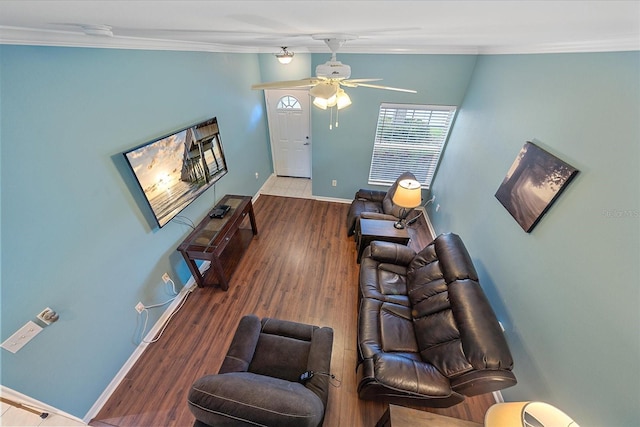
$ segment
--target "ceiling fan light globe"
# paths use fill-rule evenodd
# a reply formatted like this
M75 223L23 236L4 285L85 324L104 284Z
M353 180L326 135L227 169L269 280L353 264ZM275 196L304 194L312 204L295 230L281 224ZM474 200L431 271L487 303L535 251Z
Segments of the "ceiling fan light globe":
M284 65L288 64L292 62L293 56L291 55L278 55L280 54L276 55L276 56L279 62Z
M293 52L288 51L286 47L282 47L282 51L275 55L277 59L280 63L285 65L291 63L293 58L294 54Z
M351 99L350 98L343 89L339 89L339 90L336 96L336 104L338 109L342 109L347 107L351 105L352 103Z
M317 97L314 98L313 104L317 107L323 110L326 110L328 105L327 100L323 98Z

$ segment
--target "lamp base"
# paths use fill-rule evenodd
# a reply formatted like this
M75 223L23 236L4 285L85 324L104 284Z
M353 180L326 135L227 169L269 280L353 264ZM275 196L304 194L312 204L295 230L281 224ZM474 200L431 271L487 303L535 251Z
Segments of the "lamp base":
M394 227L397 229L404 229L405 227L405 225L400 221L402 220L398 221L394 223Z

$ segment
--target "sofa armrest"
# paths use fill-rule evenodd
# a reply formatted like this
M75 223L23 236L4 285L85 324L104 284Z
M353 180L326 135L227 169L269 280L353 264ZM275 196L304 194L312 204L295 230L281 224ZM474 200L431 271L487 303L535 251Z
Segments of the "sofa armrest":
M370 201L377 202L381 203L387 193L386 191L374 190L365 189L361 189L356 192L354 199L368 200Z
M451 395L452 391L449 380L438 371L433 365L420 361L404 357L391 353L378 353L373 357L374 369L376 381L383 384L388 387L395 389L427 396L440 396L447 397Z
M318 374L314 376L305 383L306 388L315 393L321 400L324 406L326 407L329 391L329 382L330 368L332 352L333 336L333 329L326 327L318 328L314 331L309 352L309 357L307 366L307 370Z
M478 282L471 280L458 280L448 285L448 296L466 357L475 370L511 370L513 366L513 360L506 340L487 298Z
M515 385L517 381L514 374L508 370L483 370L481 371L472 371L450 380L452 388L457 392L469 396L474 396L495 391L504 389Z
M416 255L416 252L408 246L390 242L378 241L373 241L370 245L370 253L371 258L379 262L384 263L398 264L399 265L408 266Z
M230 372L240 372L247 371L249 365L253 357L257 345L261 330L261 322L259 318L254 315L247 315L241 319L228 351L218 374Z

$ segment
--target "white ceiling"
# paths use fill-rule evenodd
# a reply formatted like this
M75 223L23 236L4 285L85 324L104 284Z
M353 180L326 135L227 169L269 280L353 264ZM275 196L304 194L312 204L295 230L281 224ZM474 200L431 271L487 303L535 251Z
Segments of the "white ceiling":
M491 1L276 1L272 0L252 1L148 1L140 0L118 1L81 0L69 1L47 0L0 0L0 42L6 44L22 44L157 49L276 53L282 45L295 52L329 52L323 41L314 39L311 35L341 33L359 36L343 45L339 52L370 53L523 53L640 50L640 1L535 1L513 0ZM81 25L105 25L112 27L113 37L85 35Z

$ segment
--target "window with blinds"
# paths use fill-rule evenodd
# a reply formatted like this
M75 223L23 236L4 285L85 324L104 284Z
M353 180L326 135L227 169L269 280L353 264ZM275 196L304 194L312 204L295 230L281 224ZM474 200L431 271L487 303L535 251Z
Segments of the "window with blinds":
M424 188L429 188L450 130L456 110L455 106L423 105L397 104L382 103L380 107L368 184L381 185L390 185L394 183L398 176L407 171L412 172Z

